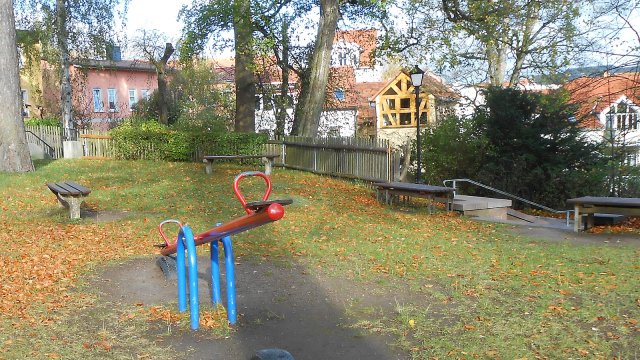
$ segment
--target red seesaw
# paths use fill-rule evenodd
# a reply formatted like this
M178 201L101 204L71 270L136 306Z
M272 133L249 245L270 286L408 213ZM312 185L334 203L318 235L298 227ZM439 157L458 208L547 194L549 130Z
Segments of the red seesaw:
M178 220L165 220L158 227L165 244L160 244L162 257L158 259L157 264L164 270L169 269L168 264L173 260L177 271L178 289L178 308L180 312L186 311L187 281L185 258L188 258L189 266L189 298L191 313L191 329L198 329L199 325L198 279L196 246L210 242L211 258L212 302L216 305L221 303L220 289L219 248L219 241L223 244L225 261L227 292L227 314L230 324L235 324L237 319L237 311L235 301L235 290L234 265L231 235L257 227L281 219L284 215L284 205L292 204L292 200L268 200L272 188L270 180L264 173L254 171L242 173L235 178L233 185L234 191L247 214L243 216L213 228L203 233L194 236L189 226L181 224ZM267 186L262 201L247 203L239 188L239 180L249 176L258 176L264 179ZM168 223L177 223L180 229L175 242L170 243L164 233L163 226ZM168 256L175 253L175 257Z
M272 185L270 179L263 173L255 171L240 173L235 179L233 185L234 193L247 213L248 214L213 228L203 233L194 236L195 246L200 245L214 241L219 240L224 237L239 233L265 224L279 220L284 216L284 205L288 205L292 203L291 199L281 200L268 200L272 189ZM244 178L250 176L255 176L262 177L265 181L267 186L262 201L251 202L247 202L241 193L239 187L239 181ZM167 222L162 222L159 227L159 231L165 242L161 246L161 254L167 256L175 253L177 249L177 242L170 243L164 233L162 226Z

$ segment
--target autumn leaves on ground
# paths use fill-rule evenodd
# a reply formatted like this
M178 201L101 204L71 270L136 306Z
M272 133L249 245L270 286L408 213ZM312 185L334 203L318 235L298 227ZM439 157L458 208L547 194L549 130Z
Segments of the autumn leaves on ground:
M377 203L371 190L362 185L300 172L278 169L273 173L274 198L293 198L283 220L236 236L234 242L235 255L306 264L310 273L343 277L389 290L402 285L411 289L413 302L398 304L395 313L376 316L377 312L350 312L350 325L367 331L390 333L395 340L390 346L399 346L416 359L447 358L633 358L640 347L640 267L639 246L584 245L515 237L501 226L474 222L452 214L429 215L420 207L390 208ZM150 308L143 304L118 310L104 305L84 280L96 267L118 260L155 254L152 245L160 242L156 228L159 222L173 217L189 223L195 229L206 230L214 223L242 215L243 211L230 189L234 176L249 167L226 165L217 169L215 176L205 176L200 164L135 161L60 160L36 163L37 171L27 174L0 174L0 240L4 246L0 258L0 307L4 316L0 324L0 358L178 358L176 349L163 349L146 330L159 322L164 328L188 327L188 321L174 312L172 306ZM92 211L122 213L123 217L99 223L89 217L73 222L44 185L49 181L74 180L93 189L85 205ZM226 335L233 337L233 330L224 325L224 314L212 309L203 316L203 325L213 336ZM264 184L257 179L242 186L248 198L260 198Z

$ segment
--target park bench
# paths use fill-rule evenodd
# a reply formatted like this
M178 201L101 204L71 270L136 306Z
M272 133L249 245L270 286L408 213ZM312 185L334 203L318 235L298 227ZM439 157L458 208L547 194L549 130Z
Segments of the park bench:
M407 197L415 197L427 199L429 201L428 210L430 214L434 211L433 202L441 202L445 203L446 211L452 211L453 196L455 189L447 187L422 184L418 184L398 182L382 182L373 184L377 190L377 201L386 203L391 206L394 199L400 196Z
M261 159L265 167L264 173L267 175L271 174L274 161L275 158L280 156L276 154L265 154L263 155L210 155L202 157L205 164L205 170L206 174L213 174L213 162L216 160L234 160L257 159Z
M584 196L579 198L567 199L567 204L574 206L574 231L577 232L588 229L594 225L594 218L596 213L605 214L615 214L633 216L640 216L640 198L599 197ZM582 215L586 213L586 222L583 223Z
M80 206L84 200L84 198L90 194L91 190L88 188L71 181L64 181L66 182L52 183L48 183L47 186L56 196L59 201L60 205L70 210L70 219L76 219L80 218Z

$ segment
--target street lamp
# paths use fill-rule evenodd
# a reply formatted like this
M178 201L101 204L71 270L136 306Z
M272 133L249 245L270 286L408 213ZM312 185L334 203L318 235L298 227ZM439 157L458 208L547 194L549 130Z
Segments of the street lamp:
M416 138L417 144L416 148L417 156L417 171L415 183L421 183L421 155L420 132L420 102L419 89L423 81L424 71L420 69L416 64L410 74L412 85L414 86L415 92L416 113L415 117L416 121L416 132L417 130Z

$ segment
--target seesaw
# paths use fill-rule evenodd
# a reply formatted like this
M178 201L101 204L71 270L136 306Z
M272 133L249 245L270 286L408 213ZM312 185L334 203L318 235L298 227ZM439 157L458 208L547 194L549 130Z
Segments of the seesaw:
M234 192L247 214L223 224L219 224L215 227L198 235L194 235L190 227L174 219L166 220L160 223L159 231L165 243L158 245L163 256L156 261L166 275L172 266L167 264L175 263L178 286L178 308L181 313L187 310L186 302L187 284L185 257L187 257L189 273L189 290L191 329L196 330L199 326L199 308L196 246L210 243L212 291L212 303L221 304L220 287L220 272L218 260L219 254L219 242L222 242L224 247L227 295L227 313L229 323L233 325L237 322L237 314L235 300L234 260L231 239L231 235L252 229L281 219L284 215L284 206L292 203L292 200L268 200L273 186L268 176L260 172L252 171L240 173L235 179L233 185ZM247 202L240 191L239 184L240 180L251 176L257 176L263 178L266 183L266 189L262 201ZM174 242L170 242L165 234L163 227L170 223L177 224L180 230ZM174 260L171 254L176 254Z

